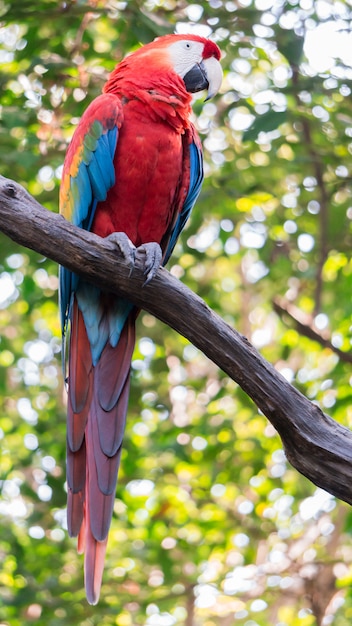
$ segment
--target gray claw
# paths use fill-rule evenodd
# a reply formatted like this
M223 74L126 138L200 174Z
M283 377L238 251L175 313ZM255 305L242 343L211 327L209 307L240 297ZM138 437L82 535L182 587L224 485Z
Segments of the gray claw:
M121 254L128 264L130 271L130 276L135 265L136 253L136 248L127 235L123 232L115 232L110 235L107 238L119 249Z
M136 250L136 257L143 255L144 258L141 261L143 268L143 272L146 277L144 284L145 286L147 284L153 279L161 265L162 259L162 252L159 244L155 242L151 242L140 245Z

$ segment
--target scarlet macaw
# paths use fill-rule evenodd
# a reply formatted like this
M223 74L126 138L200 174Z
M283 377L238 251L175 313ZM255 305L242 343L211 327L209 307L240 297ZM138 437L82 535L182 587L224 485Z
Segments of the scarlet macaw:
M220 50L214 42L195 35L168 35L159 38L128 56L115 68L99 96L86 109L74 134L66 155L60 191L60 213L75 225L112 239L133 265L137 255L144 259L146 282L151 279L160 265L166 263L198 197L203 178L201 142L190 119L192 93L208 88L208 99L217 93L221 83ZM130 366L135 340L135 321L138 311L130 301L103 292L64 268L60 268L60 302L63 338L69 326L67 445L68 529L70 536L78 536L78 552L85 552L85 585L88 602L95 605L99 598L108 533L112 515L129 392Z

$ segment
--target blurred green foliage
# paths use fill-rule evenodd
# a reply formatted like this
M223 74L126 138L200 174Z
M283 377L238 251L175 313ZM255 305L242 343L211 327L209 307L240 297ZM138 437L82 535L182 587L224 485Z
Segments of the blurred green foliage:
M54 263L14 244L0 234L0 490L0 620L2 626L118 625L184 626L275 626L350 625L352 617L352 516L349 508L309 483L287 464L278 435L243 392L196 349L145 312L139 318L127 430L100 605L88 607L83 592L82 560L65 531L65 402L60 359L60 332L57 308L57 268ZM207 178L190 223L177 247L168 268L197 292L229 323L236 326L289 380L339 422L351 427L351 365L352 211L351 164L352 142L351 66L338 51L327 60L323 34L314 55L309 54L309 38L323 25L334 23L341 36L352 28L349 2L244 0L238 2L211 0L192 4L177 0L100 1L4 0L0 1L0 131L1 175L16 179L51 210L57 211L58 187L65 150L82 111L100 91L108 73L127 52L163 33L193 31L212 36L223 50L224 83L217 100L204 104L199 96L194 106L205 152ZM310 339L311 328L329 342L330 348ZM304 321L305 333L297 331L296 317Z

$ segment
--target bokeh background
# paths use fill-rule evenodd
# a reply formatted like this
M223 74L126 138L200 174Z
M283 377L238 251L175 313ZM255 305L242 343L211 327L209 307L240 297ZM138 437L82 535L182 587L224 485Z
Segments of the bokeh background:
M185 626L349 626L352 620L352 510L298 474L287 462L277 433L238 386L184 339L145 312L139 316L127 429L100 604L90 608L83 593L83 563L65 529L65 397L61 369L61 343L57 304L57 266L53 262L18 246L0 234L0 626L50 625ZM109 1L0 0L0 174L17 180L51 211L57 212L59 182L67 144L85 107L100 92L107 75L126 53L164 33L193 32L212 37L223 50L224 82L219 96L206 104L198 94L194 106L197 125L205 148L206 178L201 196L169 264L170 271L203 297L212 308L247 337L284 376L340 423L351 427L352 149L352 2L320 0L207 0L193 4L181 0Z

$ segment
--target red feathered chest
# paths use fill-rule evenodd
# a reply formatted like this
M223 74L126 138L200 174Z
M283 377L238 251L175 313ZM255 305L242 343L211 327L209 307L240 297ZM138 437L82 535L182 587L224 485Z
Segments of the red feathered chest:
M185 163L187 159L184 149L186 128L180 133L180 125L176 128L168 122L163 110L167 104L155 102L149 113L147 105L137 100L126 101L124 108L124 119L120 132L114 162L116 176L114 186L110 189L106 201L98 203L92 229L97 234L104 237L114 232L124 231L135 245L152 241L161 242L182 202L187 191L188 186Z

